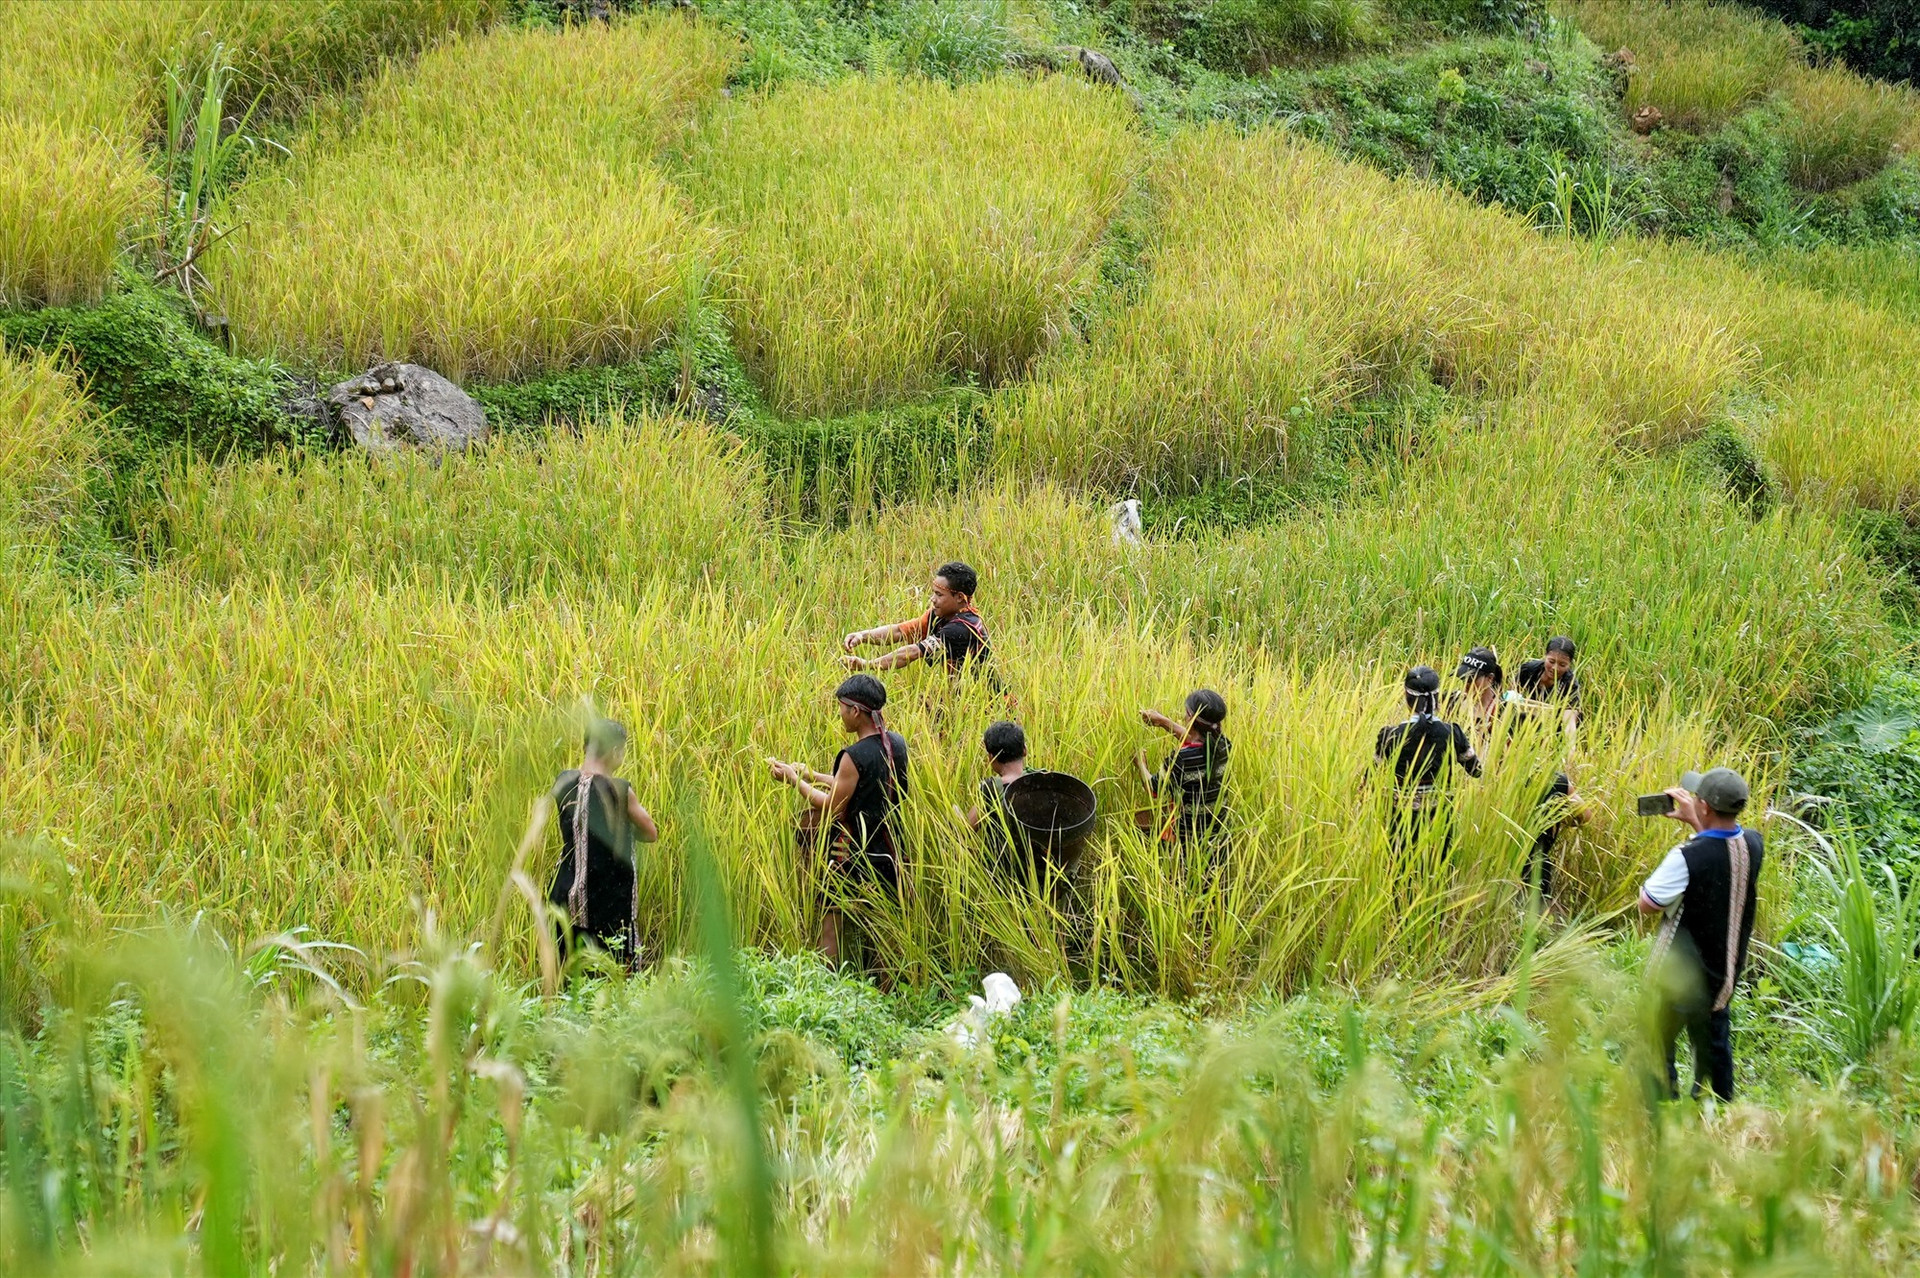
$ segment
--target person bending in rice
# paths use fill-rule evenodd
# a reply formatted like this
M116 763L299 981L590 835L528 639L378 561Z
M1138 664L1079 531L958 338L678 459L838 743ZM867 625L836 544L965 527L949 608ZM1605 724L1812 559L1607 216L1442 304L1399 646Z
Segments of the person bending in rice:
M900 668L922 660L942 663L951 677L977 666L984 667L992 655L985 624L972 601L979 582L975 571L963 562L951 561L937 568L931 582L931 606L925 616L848 634L843 641L847 668L857 671L881 671ZM871 658L854 655L860 647L897 644L893 650Z
M1225 813L1221 801L1231 744L1220 729L1228 710L1225 701L1219 692L1204 688L1191 692L1185 700L1183 720L1148 708L1140 712L1143 723L1181 738L1160 775L1148 772L1143 751L1137 761L1151 793L1169 807L1162 824L1161 835L1192 845L1214 840L1225 826Z
M899 889L900 859L891 817L907 789L908 746L903 736L886 728L883 712L887 699L886 688L873 676L855 673L834 690L842 728L856 740L837 754L831 772L821 773L799 763L769 760L772 776L795 789L809 806L799 829L802 854L811 855L825 829L830 871L853 885L877 884L891 894ZM831 897L822 912L820 950L837 967L843 956L842 915Z

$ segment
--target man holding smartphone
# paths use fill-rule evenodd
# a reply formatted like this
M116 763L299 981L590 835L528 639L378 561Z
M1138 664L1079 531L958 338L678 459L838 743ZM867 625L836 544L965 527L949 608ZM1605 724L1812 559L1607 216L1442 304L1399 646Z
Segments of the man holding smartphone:
M1693 1045L1696 1098L1706 1083L1721 1100L1732 1100L1734 1076L1729 1005L1747 957L1756 899L1756 884L1765 852L1760 834L1742 828L1737 818L1749 800L1749 786L1735 771L1723 767L1684 774L1680 785L1665 792L1673 805L1665 815L1692 828L1693 837L1671 850L1641 888L1638 907L1645 914L1664 913L1650 961L1659 997L1657 1029L1665 1056L1669 1094L1678 1096L1676 1044L1684 1027ZM1643 810L1665 805L1643 802Z

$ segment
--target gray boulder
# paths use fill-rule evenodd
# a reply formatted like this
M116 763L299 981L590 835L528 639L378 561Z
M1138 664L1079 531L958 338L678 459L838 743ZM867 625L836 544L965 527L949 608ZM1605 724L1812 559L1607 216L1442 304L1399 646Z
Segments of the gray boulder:
M488 431L484 409L450 380L423 366L407 363L386 363L370 369L366 374L335 385L325 397L339 423L357 446L378 452L409 446L439 450L463 450L486 439Z

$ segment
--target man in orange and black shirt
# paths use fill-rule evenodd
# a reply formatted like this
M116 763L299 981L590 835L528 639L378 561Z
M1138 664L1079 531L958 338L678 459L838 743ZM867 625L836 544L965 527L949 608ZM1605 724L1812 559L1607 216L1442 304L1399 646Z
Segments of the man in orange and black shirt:
M985 626L972 601L978 583L975 571L963 562L949 562L938 568L932 580L931 607L924 616L847 635L842 643L847 655L844 660L849 669L875 671L894 669L922 660L942 662L951 676L990 659L991 651ZM858 647L890 643L902 645L891 651L871 659L853 655Z

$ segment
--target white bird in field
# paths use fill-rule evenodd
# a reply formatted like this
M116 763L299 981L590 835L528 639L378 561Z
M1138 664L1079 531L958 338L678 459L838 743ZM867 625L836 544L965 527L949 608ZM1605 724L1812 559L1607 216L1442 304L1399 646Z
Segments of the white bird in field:
M946 1027L946 1032L960 1047L969 1048L977 1043L992 1018L1005 1014L1021 1001L1022 995L1016 984L1005 973L994 972L983 979L984 995L969 995L970 1007Z
M1141 544L1143 529L1140 511L1140 502L1136 499L1124 499L1111 506L1108 513L1113 527L1113 540L1115 544Z

